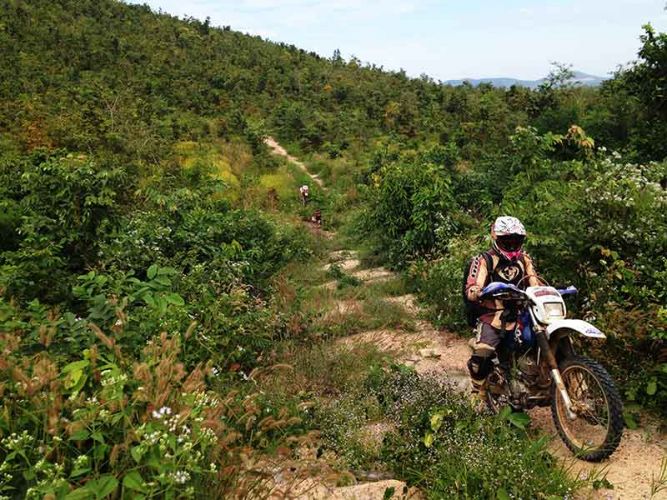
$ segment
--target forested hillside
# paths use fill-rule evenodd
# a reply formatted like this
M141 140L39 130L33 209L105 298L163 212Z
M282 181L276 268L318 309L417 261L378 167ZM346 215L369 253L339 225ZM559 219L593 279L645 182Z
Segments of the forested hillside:
M580 287L576 315L592 319L610 338L591 350L613 373L628 404L627 425L640 425L640 407L664 418L667 392L667 34L637 27L643 45L635 62L597 89L568 85L568 68L558 66L538 89L452 86L342 59L337 53L328 58L193 19L180 19L114 0L0 1L0 308L0 494L13 498L195 497L260 495L265 489L269 457L291 460L306 446L337 454L334 473L380 461L341 438L340 428L348 417L395 411L401 433L381 455L382 466L438 496L478 491L480 496L564 494L576 486L561 469L551 468L544 441L531 442L521 429L495 430L499 423L489 417L477 419L463 400L425 384L372 348L334 357L322 346L365 328L410 327L410 322L375 298L354 322L324 315L315 285L329 277L349 292L360 284L335 266L324 273L316 265L335 244L303 225L311 210L298 204L297 189L308 176L267 149L263 138L273 134L323 178L329 190L311 184L313 205L323 210L325 227L363 250L365 263L382 263L404 274L382 291L416 291L436 325L466 335L459 301L463 261L487 245L488 226L497 214L521 217L529 231L528 249L549 282ZM434 406L463 422L450 439L476 432L488 437L488 468L507 446L519 457L510 467L531 479L516 485L508 477L485 483L485 470L472 470L462 480L453 461L449 470L434 469L434 452L408 424L419 421L424 427ZM373 405L336 408L327 401L342 394L375 394ZM402 388L413 390L419 404L406 409L399 406Z
M660 35L647 30L641 55L646 62L606 83L601 92L590 89L556 91L557 79L547 80L538 93L521 88L500 91L483 85L479 88L441 86L427 78L411 79L402 73L390 73L376 67L360 67L360 61L343 61L338 54L328 60L291 46L275 44L226 29L212 29L208 23L153 14L147 7L111 2L21 2L3 1L2 50L3 128L12 131L18 146L33 148L41 145L85 150L96 147L149 159L167 141L177 138L237 133L241 127L262 119L275 131L307 148L337 151L384 134L397 134L407 139L431 139L461 147L464 158L471 158L480 149L492 150L505 143L517 124L533 124L540 132L565 131L570 124L576 123L608 148L627 150L635 160L661 160L667 153L663 144L665 118L662 58L664 41ZM204 118L214 121L205 125Z

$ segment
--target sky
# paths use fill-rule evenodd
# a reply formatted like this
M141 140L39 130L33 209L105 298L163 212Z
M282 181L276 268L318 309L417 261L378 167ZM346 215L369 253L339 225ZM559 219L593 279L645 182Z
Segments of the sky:
M146 3L152 7L180 17L190 16L203 20L209 16L213 26L230 26L235 30L290 44L330 57L337 48L347 60L353 55L365 63L372 63L390 70L404 69L411 77L425 74L437 80L465 78L510 77L525 79L538 79L549 73L552 61L572 65L574 69L600 76L607 76L619 66L636 59L642 25L649 22L659 31L667 31L667 0L140 0L125 0L131 3Z

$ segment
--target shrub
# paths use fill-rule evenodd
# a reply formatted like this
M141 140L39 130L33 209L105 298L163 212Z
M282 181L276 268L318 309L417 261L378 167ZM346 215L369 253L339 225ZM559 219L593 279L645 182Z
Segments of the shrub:
M667 328L663 307L667 293L665 276L667 247L667 196L659 183L667 171L666 164L637 165L623 162L618 154L606 155L603 151L599 156L584 163L570 162L552 164L548 175L556 179L534 180L530 186L523 184L523 197L514 196L521 188L509 192L504 210L521 218L529 229L531 253L536 257L539 271L553 283L576 285L580 290L579 314L594 321L610 337L604 348L595 348L595 356L609 366L620 385L628 385L629 396L656 408L664 408L665 396L664 359L660 347L664 341Z
M374 465L378 458L377 446L374 446L368 434L368 427L378 415L377 400L371 395L356 394L353 396L347 392L343 397L323 403L317 408L314 417L316 424L321 430L322 446L326 449L334 451L338 459L342 460L346 467L356 470L369 468Z
M21 342L20 337L4 333L2 343L5 356L2 368L3 396L2 439L0 446L3 464L3 494L13 491L29 498L40 498L45 495L77 494L82 498L106 496L121 488L126 494L169 495L175 492L190 497L216 474L223 454L216 456L213 452L217 442L232 444L238 434L219 419L224 413L224 403L219 397L206 392L205 371L201 367L188 374L178 361L179 341L164 335L148 344L141 362L126 358L113 339L94 326L98 342L82 352L80 359L66 364L45 352L30 358L18 355L12 348Z
M459 330L467 328L466 318L464 314L462 294L463 278L465 263L475 255L488 248L487 239L482 236L454 237L449 243L446 254L434 261L417 261L408 269L408 275L412 278L419 294L431 307L431 318L435 324L449 328Z
M387 435L383 451L384 459L399 477L413 484L419 484L430 498L490 498L515 496L521 498L570 494L575 485L562 466L547 452L547 439L529 440L523 430L510 427L503 417L482 416L474 412L464 396L438 378L420 376L411 370L399 368L374 377L371 382L387 415L395 425L395 431Z
M9 224L14 236L8 241L10 248L0 255L2 284L10 295L25 300L40 298L55 302L63 300L72 285L72 277L82 272L96 260L100 241L117 222L120 203L126 198L129 184L125 170L101 165L84 155L67 155L61 152L50 155L36 154L24 160L10 159L0 163L0 172L8 215L15 214L5 224Z
M399 160L385 164L372 175L372 183L368 196L368 211L363 217L364 232L376 236L381 250L387 253L391 263L400 266L406 266L410 260L442 251L451 237L457 233L459 226L452 214L457 208L454 198L449 177L442 167L418 158L410 158L407 154Z
M578 127L572 126L565 136L549 134L540 137L532 128L519 129L512 138L508 154L496 168L507 176L500 206L488 214L488 219L469 229L464 237L449 239L447 244L438 248L437 258L418 260L409 269L422 297L433 306L433 317L440 325L459 329L463 327L461 284L464 261L485 248L486 229L495 215L508 214L521 218L528 231L527 249L536 262L538 272L554 285L576 285L580 291L578 301L569 305L576 315L595 322L609 337L604 347L588 346L594 356L607 365L630 399L658 409L665 407L664 337L667 326L664 309L667 242L667 198L661 184L667 174L665 162L637 165L623 161L621 154L593 150L593 141ZM480 176L484 163L469 175ZM489 171L487 181L495 179L498 172ZM479 186L483 192L489 188L483 181ZM432 221L431 230L438 226Z
M236 480L242 479L249 446L256 448L275 446L284 438L301 434L300 418L291 410L265 405L262 393L230 391L229 384L220 385L220 392L211 392L209 382L224 376L220 369L214 367L215 358L207 357L196 342L195 323L187 331L150 337L145 329L166 326L160 323L187 313L182 297L170 291L165 283L174 270L154 267L148 271L148 283L131 277L117 280L93 273L84 276L76 294L89 305L88 318L95 317L107 329L68 313L61 316L35 302L24 312L1 300L0 333L0 394L2 398L0 429L1 493L31 497L75 495L79 498L97 498L119 492L123 495L202 497L214 483L217 488L237 488ZM121 289L126 295L105 295L100 290Z

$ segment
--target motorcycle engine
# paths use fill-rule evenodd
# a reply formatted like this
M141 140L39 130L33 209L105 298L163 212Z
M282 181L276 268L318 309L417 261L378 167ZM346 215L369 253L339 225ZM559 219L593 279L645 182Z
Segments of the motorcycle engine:
M517 359L516 364L518 371L518 376L510 378L509 382L509 386L515 408L521 409L530 408L529 397L533 392L532 388L536 384L539 373L538 367L534 359L527 354Z
M527 387L520 381L513 379L512 378L509 382L510 391L512 395L516 402L523 402L524 397L527 395L528 391Z
M527 354L517 359L517 366L522 376L522 380L530 385L535 384L539 376L539 369L537 364L534 358Z

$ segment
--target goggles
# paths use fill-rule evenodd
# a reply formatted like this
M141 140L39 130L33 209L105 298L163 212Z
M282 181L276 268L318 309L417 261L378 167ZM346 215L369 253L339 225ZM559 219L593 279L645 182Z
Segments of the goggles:
M525 240L525 236L517 235L509 235L505 236L498 236L496 240L498 247L504 250L509 252L513 252L517 251L521 249Z

